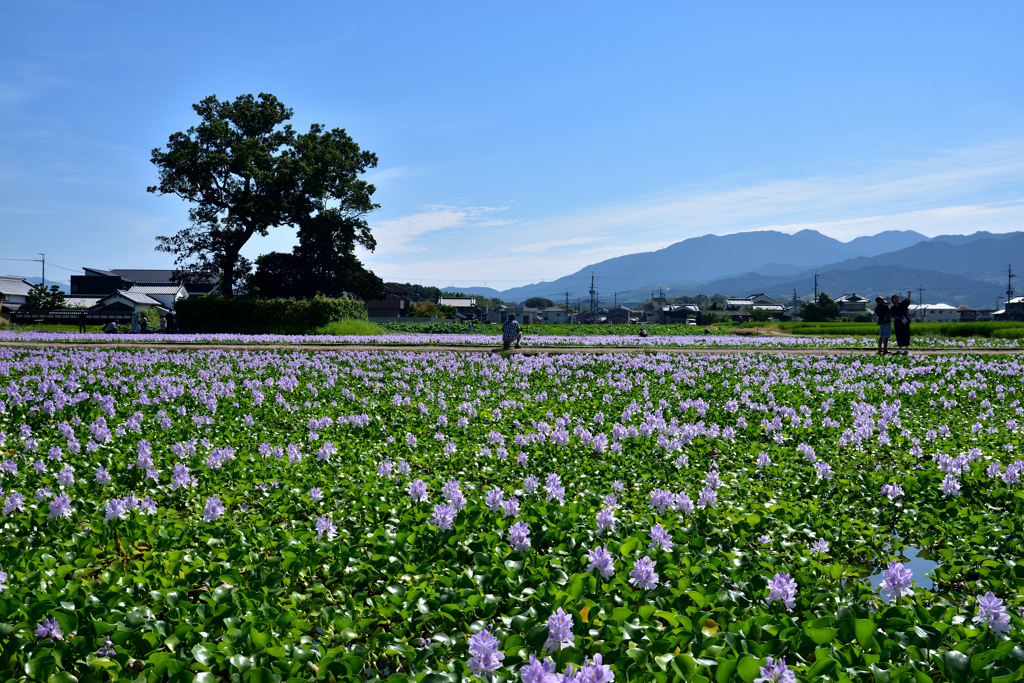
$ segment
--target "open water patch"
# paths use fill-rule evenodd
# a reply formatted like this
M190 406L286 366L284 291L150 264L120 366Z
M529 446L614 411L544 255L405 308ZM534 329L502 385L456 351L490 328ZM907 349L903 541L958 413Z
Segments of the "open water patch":
M934 589L934 582L931 573L938 567L940 563L932 559L930 554L925 550L913 547L904 547L898 559L906 568L912 572L913 588L920 588L930 591ZM887 565L868 577L872 587L877 591L883 579L882 571ZM882 599L888 602L884 595Z

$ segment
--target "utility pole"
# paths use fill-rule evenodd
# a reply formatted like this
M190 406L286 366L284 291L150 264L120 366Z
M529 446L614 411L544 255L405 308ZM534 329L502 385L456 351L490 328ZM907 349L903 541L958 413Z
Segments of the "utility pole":
M591 287L589 291L590 297L591 323L596 315L596 307L595 298L596 292L594 282L594 276L592 272L592 278Z
M45 289L45 254L39 253L42 258L33 260L34 261L42 263L42 284Z
M927 291L919 284L919 298L918 302L917 302L919 306L923 306L923 291Z
M1012 279L1017 276L1012 273L1012 265L1008 265L1008 269L1001 272L1006 272L1008 275L1008 283L1006 293L1006 301L1009 302L1013 298L1014 290L1012 286Z
M563 294L565 294L565 322L568 323L569 319L569 292L567 291Z
M666 304L663 289L659 287L659 298L662 304L660 308L661 308L661 324L665 324L665 310Z
M614 292L614 307L617 307L617 292L618 291Z
M814 300L816 304L818 297L818 274L816 270L814 277Z

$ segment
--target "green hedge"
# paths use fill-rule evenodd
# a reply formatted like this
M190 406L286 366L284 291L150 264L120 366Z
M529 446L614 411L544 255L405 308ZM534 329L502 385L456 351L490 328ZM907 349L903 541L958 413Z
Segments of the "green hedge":
M186 299L175 304L180 329L184 333L216 333L221 332L258 334L262 333L303 334L323 326L346 319L368 319L364 302L350 299L334 299L323 297L305 300L283 299L228 299L220 297L203 296Z

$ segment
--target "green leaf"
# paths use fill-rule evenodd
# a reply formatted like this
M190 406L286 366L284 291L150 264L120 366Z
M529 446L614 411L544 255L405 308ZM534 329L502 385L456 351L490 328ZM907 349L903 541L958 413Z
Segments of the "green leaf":
M876 629L876 623L869 619L855 619L854 623L855 635L858 642L863 650L867 650L872 643Z
M258 667L249 670L243 674L247 683L280 683L281 677L269 669L262 667Z
M70 673L65 671L61 671L50 675L48 679L49 683L78 683L78 679Z
M636 648L631 648L626 651L628 657L641 666L645 666L648 660L648 653L644 650Z
M273 636L268 633L263 633L254 629L250 631L250 638L254 646L260 649L268 648L273 642Z
M567 592L575 600L579 600L583 594L585 589L584 582L580 579L576 579L571 583Z
M760 668L765 665L765 660L752 657L744 657L738 660L737 672L744 683L753 683L754 679L760 677Z
M838 633L838 629L829 627L824 628L809 628L805 629L807 634L816 645L823 646L833 641Z
M38 681L47 681L50 675L56 671L57 666L56 661L49 650L43 650L43 654L38 655L26 663L24 667L25 673L31 678Z
M715 679L716 683L728 683L737 667L737 660L729 659L718 659L718 665L715 671Z
M970 660L966 654L953 650L946 652L943 658L946 668L946 674L951 683L966 683L975 677L971 671Z
M837 668L839 664L836 660L827 657L823 657L815 661L808 671L808 677L812 679L832 674Z

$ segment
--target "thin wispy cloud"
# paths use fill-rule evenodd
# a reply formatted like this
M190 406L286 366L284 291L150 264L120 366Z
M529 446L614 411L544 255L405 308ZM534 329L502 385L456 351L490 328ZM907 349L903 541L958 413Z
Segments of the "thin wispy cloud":
M513 233L500 235L484 230L459 235L463 245L481 258L466 263L430 234L470 223L466 208L440 207L384 223L387 236L370 262L385 272L414 269L421 278L436 277L443 281L455 268L464 284L495 275L495 270L506 268L523 284L566 275L595 262L621 255L658 249L693 236L768 229L790 233L809 228L843 241L887 230L914 230L928 236L979 231L1008 232L1024 226L1024 141L1011 141L968 149L954 150L916 160L888 162L868 171L778 180L731 176L613 204L587 207L560 215L520 217ZM415 260L401 257L415 250ZM397 250L389 239L397 235Z
M505 210L505 207L460 207L445 205L425 206L423 211L396 218L371 223L376 240L389 254L422 252L431 248L437 248L442 245L423 243L419 238L430 233L434 233L471 226L494 226L505 225L512 221L498 218L495 214Z

